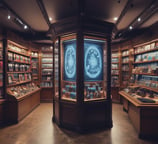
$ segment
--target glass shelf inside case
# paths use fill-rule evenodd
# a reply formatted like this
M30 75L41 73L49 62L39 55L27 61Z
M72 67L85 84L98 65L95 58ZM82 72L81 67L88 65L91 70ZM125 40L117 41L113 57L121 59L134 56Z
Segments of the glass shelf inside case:
M98 40L90 38L84 38L84 100L87 101L92 100L96 100L105 99L106 97L106 88L105 84L106 78L106 41L104 40Z
M63 70L64 74L63 72L62 83L62 89L61 94L62 92L62 97L60 98L67 100L76 101L76 39L74 38L75 39L67 40L62 41L62 48L63 46L62 57L64 58L63 61Z

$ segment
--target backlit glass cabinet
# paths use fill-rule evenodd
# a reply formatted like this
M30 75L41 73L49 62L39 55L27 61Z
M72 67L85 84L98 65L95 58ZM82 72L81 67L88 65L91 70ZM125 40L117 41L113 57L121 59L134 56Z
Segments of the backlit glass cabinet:
M79 19L69 19L64 23L57 23L52 26L55 38L54 43L54 78L54 85L53 110L53 116L52 120L61 127L66 128L77 131L82 132L99 129L104 129L112 127L112 112L111 95L110 91L111 87L111 56L110 39L112 27L113 26L111 23L101 22L97 20L89 19L85 19L79 23ZM80 24L84 24L81 26Z

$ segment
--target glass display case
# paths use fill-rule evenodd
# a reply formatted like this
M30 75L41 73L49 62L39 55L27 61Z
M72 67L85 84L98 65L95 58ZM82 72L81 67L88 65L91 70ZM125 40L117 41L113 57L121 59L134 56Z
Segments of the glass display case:
M78 27L78 19L69 19L64 25L66 29L58 27L58 23L52 27L57 31L55 37L57 38L54 42L54 71L54 75L55 77L54 82L55 86L54 87L53 110L53 121L59 125L59 126L82 132L88 130L98 128L103 128L112 127L111 110L111 95L110 91L111 71L111 58L110 39L108 34L110 29L113 25L102 22L96 20L89 19L88 22L86 18L84 21L86 29L79 29L82 27ZM101 31L100 30L101 35L91 29L93 27L95 31L96 25L93 25L95 21ZM109 24L109 29L104 28ZM105 24L105 27L100 25ZM86 33L87 30L91 30L89 31ZM73 25L68 25L71 23Z
M106 86L107 80L106 76L107 60L107 44L105 40L103 39L96 39L92 37L86 37L85 35L84 40L84 100L87 101L92 100L105 99L106 97Z
M76 101L76 36L72 36L70 37L61 39L62 50L61 55L63 59L62 58L62 62L63 68L62 66L61 71L63 71L63 74L61 78L62 82L61 88L62 87L61 95L61 99Z

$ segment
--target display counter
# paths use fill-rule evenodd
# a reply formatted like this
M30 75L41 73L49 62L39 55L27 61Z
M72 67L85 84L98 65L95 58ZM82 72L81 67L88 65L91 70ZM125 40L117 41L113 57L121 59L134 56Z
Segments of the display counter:
M140 138L147 138L156 137L158 133L158 127L157 123L158 121L158 98L156 97L154 98L144 97L134 94L130 94L124 91L120 91L119 93L122 99L123 104L123 108L126 112L127 111L129 117L133 125L136 129Z
M7 88L7 97L6 106L7 108L5 112L6 123L8 124L12 123L16 123L23 119L26 115L30 113L34 108L40 104L40 92L41 88L39 88L33 83L29 83L31 84L21 85L23 86L11 87Z

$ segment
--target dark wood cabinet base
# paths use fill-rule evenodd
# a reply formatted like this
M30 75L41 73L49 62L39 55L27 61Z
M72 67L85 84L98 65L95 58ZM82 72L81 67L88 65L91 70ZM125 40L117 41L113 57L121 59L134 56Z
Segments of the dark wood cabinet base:
M137 131L140 138L156 138L158 133L158 123L157 125L158 119L158 105L146 104L140 104L138 103L133 99L129 96L123 92L120 92L121 97L122 95L123 104L123 108L128 114L129 118L131 121L133 125Z
M0 125L1 127L4 123L4 116L5 104L5 100L0 100Z
M43 102L53 102L53 88L42 88L41 91L40 101Z
M102 129L112 128L112 121L111 116L108 111L111 107L111 104L105 100L105 101L100 102L98 101L85 102L85 103L81 105L77 105L75 102L61 101L56 101L54 102L56 109L58 109L59 110L55 111L55 114L52 119L54 123L55 121L59 127L61 127L79 132L80 133L85 133L90 131L94 131ZM59 109L60 107L60 111Z
M6 103L6 110L5 115L6 113L5 117L6 121L5 119L6 124L18 123L21 120L27 115L36 107L40 104L40 89L39 89L34 92L22 98L18 99L16 99L16 98L12 96L7 96L9 97L7 102Z

